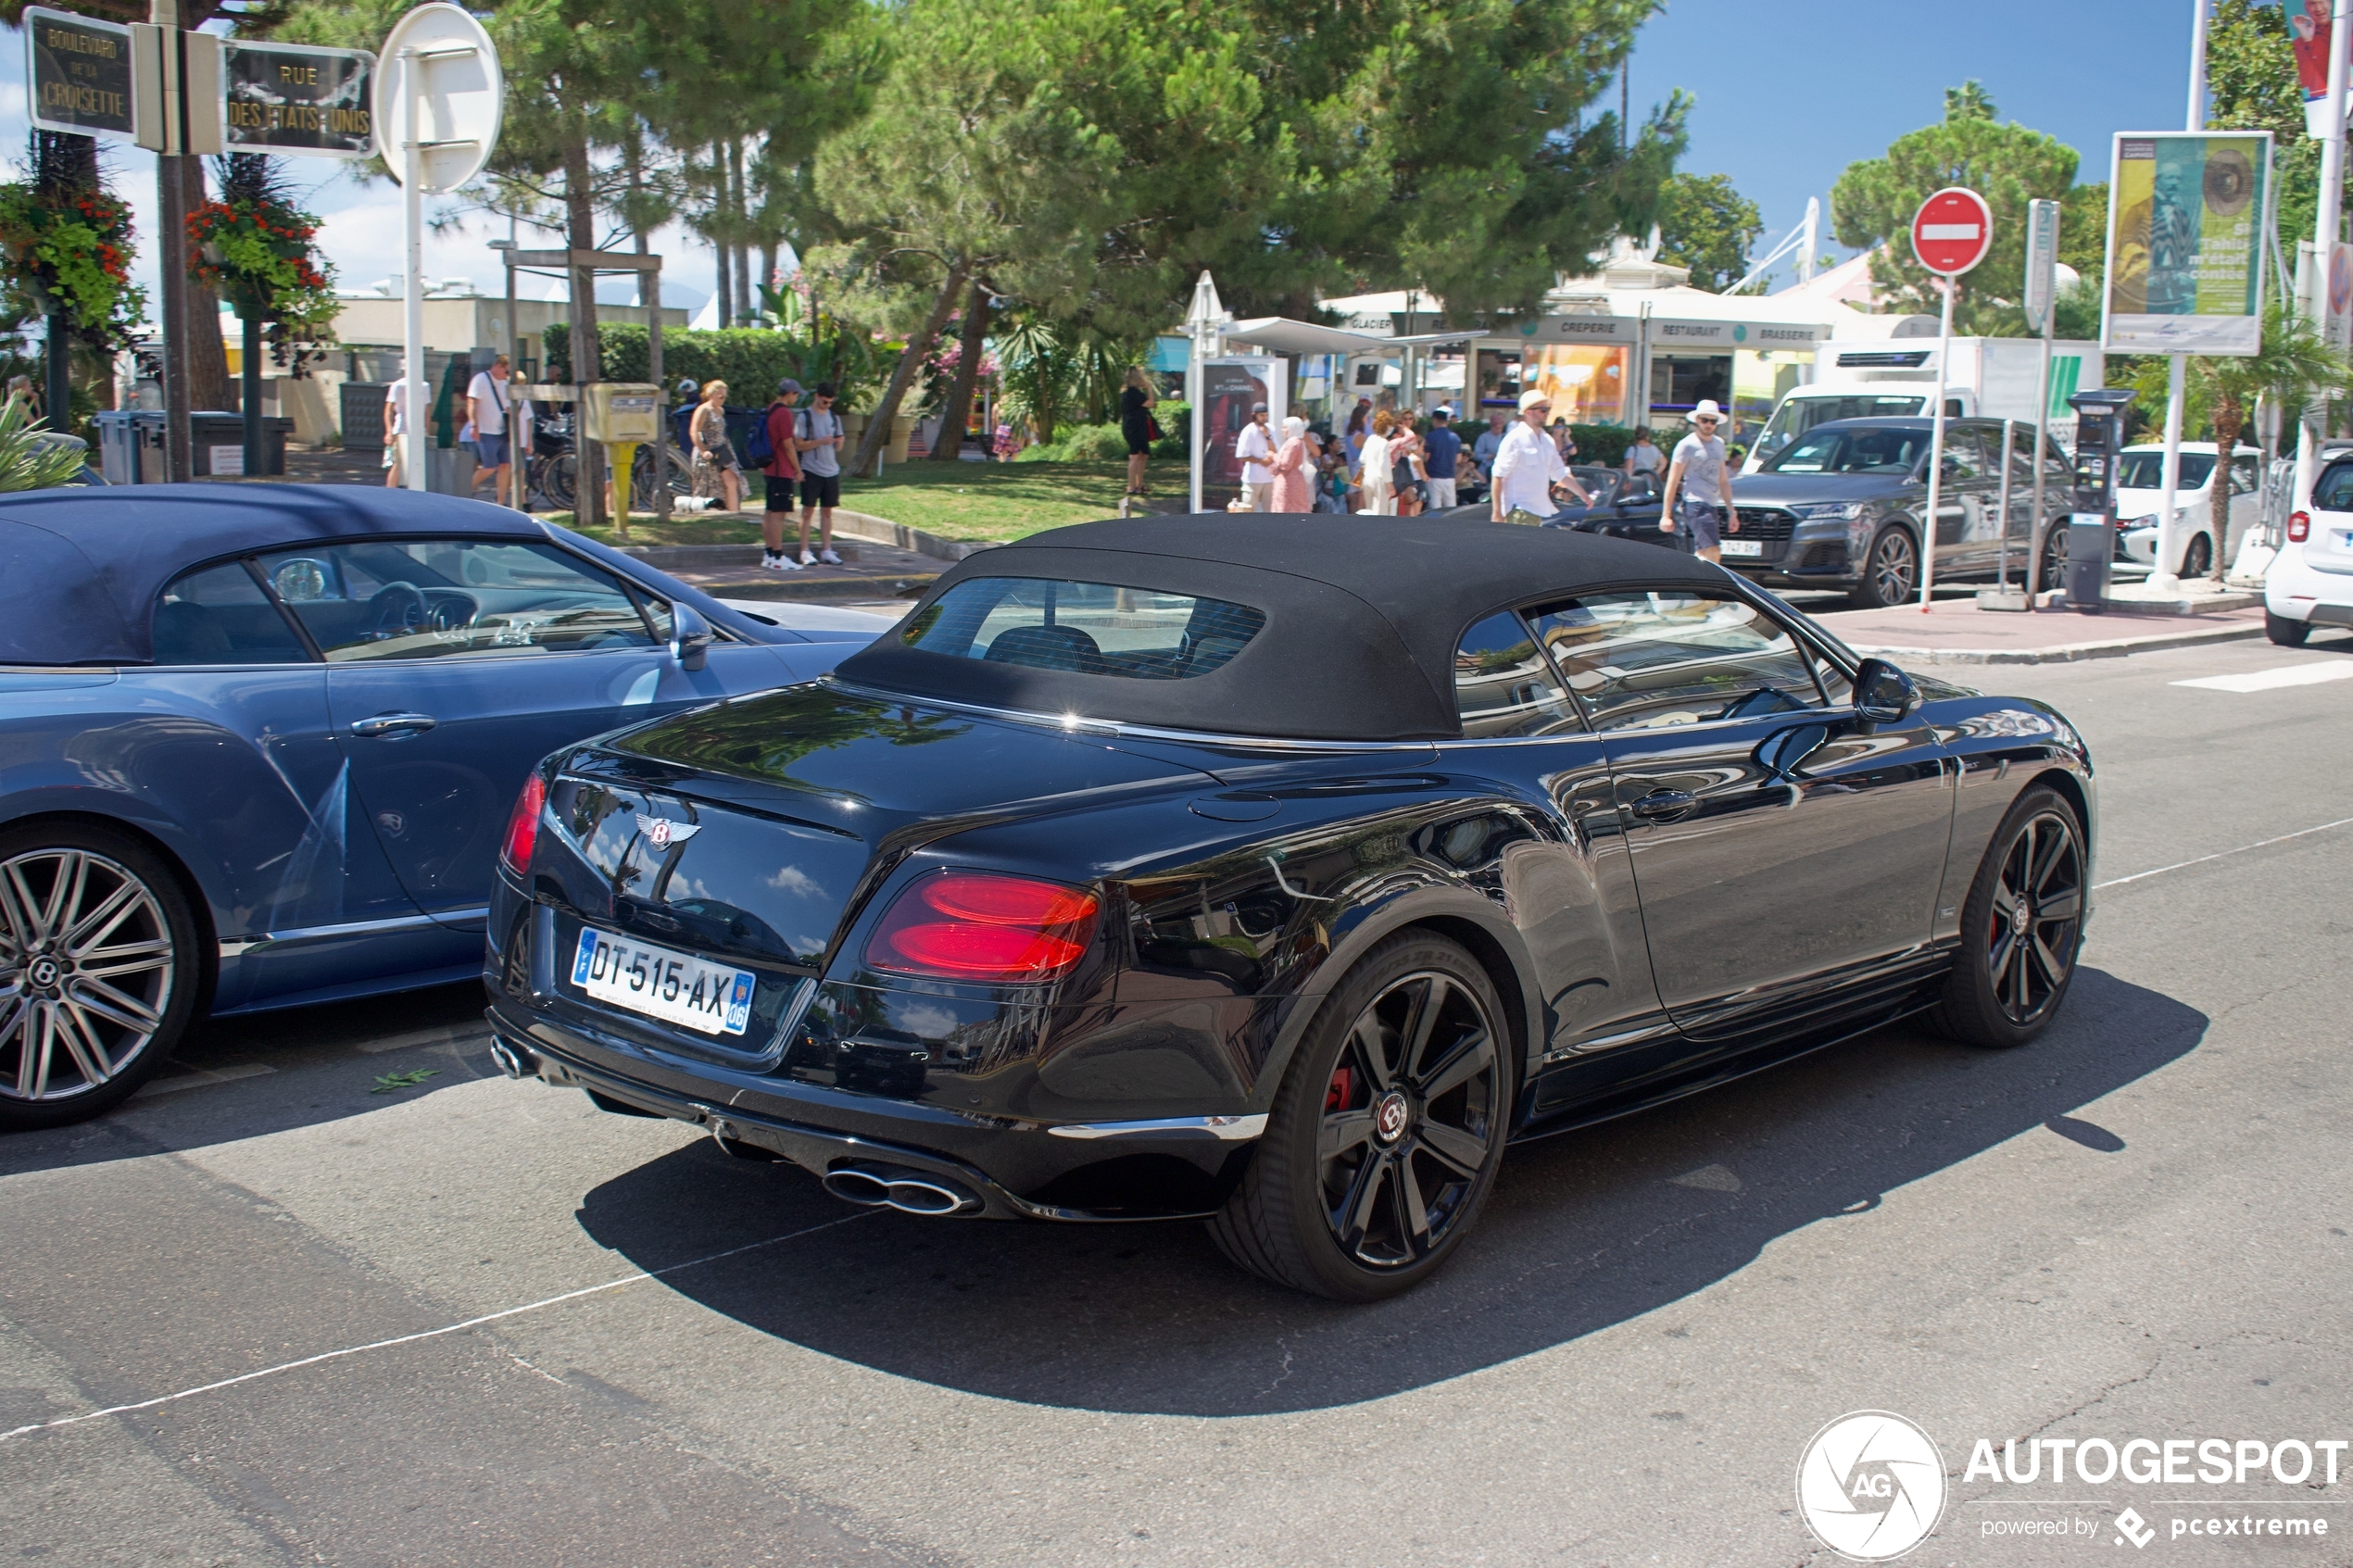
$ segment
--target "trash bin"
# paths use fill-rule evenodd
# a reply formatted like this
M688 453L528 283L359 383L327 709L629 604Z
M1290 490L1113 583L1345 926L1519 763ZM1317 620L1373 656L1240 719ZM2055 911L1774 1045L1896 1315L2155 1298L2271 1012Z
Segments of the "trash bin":
M233 412L199 411L190 414L193 474L197 478L235 476L244 473L244 422L241 415ZM295 421L283 416L266 416L261 420L265 460L264 474L280 477L285 472L284 445Z
M2070 608L2082 613L2103 612L2114 543L2114 530L2106 517L2098 514L2073 513L2069 525L2064 568L2066 598Z
M99 438L99 471L109 485L164 483L167 475L165 458L166 416L158 410L124 409L98 411L94 417Z

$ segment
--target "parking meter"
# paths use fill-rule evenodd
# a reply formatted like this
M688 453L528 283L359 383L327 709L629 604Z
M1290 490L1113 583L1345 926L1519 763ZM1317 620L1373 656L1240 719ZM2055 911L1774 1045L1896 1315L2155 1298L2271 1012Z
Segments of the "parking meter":
M2065 560L2065 593L2068 605L2080 612L2097 613L2103 610L2115 542L2116 468L2123 444L2124 413L2134 395L2127 389L2100 389L2073 394L2069 400L2079 415L2072 473L2072 501Z

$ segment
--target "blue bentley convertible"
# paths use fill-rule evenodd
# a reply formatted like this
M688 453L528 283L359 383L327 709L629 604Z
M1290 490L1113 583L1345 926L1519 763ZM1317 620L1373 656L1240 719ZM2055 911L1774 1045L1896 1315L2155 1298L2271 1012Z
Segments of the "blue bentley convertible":
M479 973L484 916L509 808L531 767L549 752L602 732L706 701L812 678L869 640L871 630L794 628L724 605L590 540L505 509L453 498L357 487L185 485L0 495L0 1130L56 1124L100 1111L128 1096L169 1054L192 1020L447 983Z

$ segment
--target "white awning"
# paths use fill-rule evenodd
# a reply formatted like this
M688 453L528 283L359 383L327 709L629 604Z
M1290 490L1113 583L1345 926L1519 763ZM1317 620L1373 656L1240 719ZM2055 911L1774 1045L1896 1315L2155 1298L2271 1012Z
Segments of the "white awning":
M1238 320L1226 328L1223 334L1228 342L1241 342L1276 353L1293 355L1340 354L1348 355L1395 353L1393 341L1386 337L1318 325L1278 317Z

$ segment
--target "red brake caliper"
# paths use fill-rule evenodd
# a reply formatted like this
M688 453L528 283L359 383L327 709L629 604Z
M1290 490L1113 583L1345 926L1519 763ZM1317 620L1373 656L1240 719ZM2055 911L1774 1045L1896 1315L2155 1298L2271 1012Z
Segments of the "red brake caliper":
M1341 1065L1336 1069L1328 1085L1325 1105L1326 1112L1346 1109L1353 1099L1354 1091L1353 1065Z

